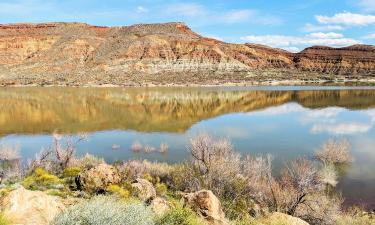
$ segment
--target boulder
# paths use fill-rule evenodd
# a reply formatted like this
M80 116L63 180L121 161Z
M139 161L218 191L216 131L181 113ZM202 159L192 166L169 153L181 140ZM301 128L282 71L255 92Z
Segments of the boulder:
M131 185L138 193L138 196L141 200L145 201L149 201L155 198L156 198L156 191L152 183L147 180L139 178L135 180Z
M92 168L82 171L78 176L76 180L77 185L78 189L86 191L90 193L104 193L108 185L113 184L117 184L121 182L121 178L118 172L113 166L106 164L103 163L96 166Z
M225 218L225 215L222 209L221 203L217 197L211 191L207 190L202 190L197 192L184 194L182 201L183 204L189 206L199 215L209 223L209 224L220 225L228 224L228 222Z
M277 224L295 225L309 225L307 222L299 218L288 215L283 213L275 212L273 213L272 213L268 219L269 221L276 222L277 220ZM273 222L272 224L274 224Z
M60 213L65 207L62 198L54 196L47 195L46 193L39 191L33 191L27 190L22 187L12 191L1 200L1 208L6 216L6 217L11 218L14 224L23 225L48 225L58 213Z
M159 215L163 215L164 214L171 208L169 202L163 198L157 197L151 201L150 206L152 210L153 210L155 214Z

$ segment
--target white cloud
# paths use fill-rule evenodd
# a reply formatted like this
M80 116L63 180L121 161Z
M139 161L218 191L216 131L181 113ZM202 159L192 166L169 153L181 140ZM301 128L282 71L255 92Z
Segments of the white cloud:
M296 53L301 51L301 48L295 47L296 46L291 46L289 47L283 47L283 49L293 53Z
M319 133L326 132L332 134L339 135L365 133L369 131L372 127L370 124L356 123L338 123L336 124L319 124L315 125L311 128L311 132L314 133Z
M366 39L375 39L375 33L367 35L363 38Z
M306 126L310 126L310 132L314 134L323 133L327 133L331 135L349 135L365 133L372 129L375 124L375 110L361 111L356 112L368 118L369 122L358 121L354 118L353 120L348 120L345 116L347 111L345 108L337 107L331 107L320 109L312 109L306 108L302 106L297 103L289 103L278 106L272 107L262 110L248 113L248 115L262 116L269 117L283 115L293 115L300 124Z
M305 108L300 105L296 103L289 103L278 106L270 107L263 110L247 113L250 115L270 116L283 115L283 114L298 113L305 112L306 110Z
M316 19L319 23L324 24L334 24L348 26L365 26L373 24L375 24L375 16L371 15L368 15L356 14L348 12L343 12L345 13L339 13L332 16L333 17L320 15L315 16Z
M295 36L273 35L264 35L256 36L252 35L243 37L240 39L247 42L268 45L274 47L278 47L286 49L286 48L291 47L301 46L322 45L336 47L340 47L352 45L362 43L354 39L340 37L339 34L330 33L326 34L322 33L317 33L304 36ZM335 36L340 38L332 37Z
M322 39L330 39L343 38L344 36L343 34L331 32L327 33L317 32L319 33L312 33L307 35L307 37Z
M174 14L178 16L194 17L201 16L208 14L208 13L204 7L202 5L194 3L175 3L177 4L173 4L167 7L164 12L168 14Z
M220 41L224 41L224 39L214 35L204 35L205 37L218 40Z
M208 8L203 5L196 3L175 3L177 4L172 4L162 9L161 15L173 18L177 17L189 21L187 22L193 21L194 24L201 24L205 25L212 24L229 24L250 22L254 23L267 24L279 24L282 22L279 18L272 16L265 15L261 15L258 11L251 9L225 10L226 9L218 10L213 10Z
M344 30L345 28L339 25L315 25L308 23L302 28L302 31L306 32L310 32L329 31L340 30Z
M251 10L235 10L237 11L232 11L225 13L223 17L222 17L226 23L234 23L246 21L252 17L255 13L255 11Z
M371 11L375 11L375 1L373 0L357 0L358 2L357 4L361 7L366 11L371 12Z
M150 11L146 8L142 6L138 6L136 10L138 14L139 13L146 13Z

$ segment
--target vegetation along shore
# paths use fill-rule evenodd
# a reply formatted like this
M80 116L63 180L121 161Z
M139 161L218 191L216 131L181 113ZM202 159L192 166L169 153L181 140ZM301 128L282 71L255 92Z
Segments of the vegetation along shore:
M191 139L188 148L191 156L189 160L176 164L172 164L134 160L116 162L110 165L100 158L90 155L76 156L76 147L78 143L86 140L87 135L71 136L54 135L53 141L50 147L42 151L33 159L26 160L21 157L16 147L2 146L0 150L0 188L1 204L0 225L14 224L63 225L77 224L82 225L119 224L184 224L188 225L209 224L228 224L239 225L262 224L343 224L374 224L375 219L373 214L362 209L358 206L343 208L343 198L335 189L341 169L355 160L351 155L349 142L342 140L329 140L316 152L313 158L298 158L285 164L284 168L278 173L272 169L272 155L242 155L236 152L229 140L214 138L204 132ZM136 153L142 151L148 152L157 151L162 154L168 154L168 145L162 142L158 149L135 142L128 150Z

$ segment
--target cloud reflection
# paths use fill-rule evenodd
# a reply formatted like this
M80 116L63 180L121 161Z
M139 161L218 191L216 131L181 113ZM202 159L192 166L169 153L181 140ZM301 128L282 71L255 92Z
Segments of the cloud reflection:
M348 109L337 107L331 107L319 109L312 109L306 108L296 103L288 103L283 105L269 108L260 111L249 113L249 115L264 116L296 115L294 116L302 125L311 126L310 131L312 134L325 133L332 135L350 135L362 133L366 133L375 125L375 110L359 111L350 111L351 114L358 114L358 116L352 116L348 117Z

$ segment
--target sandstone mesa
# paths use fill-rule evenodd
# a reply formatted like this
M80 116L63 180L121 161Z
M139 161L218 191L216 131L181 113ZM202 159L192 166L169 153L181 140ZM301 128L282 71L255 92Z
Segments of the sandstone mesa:
M363 80L375 80L375 47L367 45L356 45L343 48L333 48L321 46L310 47L298 53L291 53L284 50L253 44L232 44L204 37L194 32L183 23L146 24L118 27L111 27L93 26L82 23L44 23L40 24L14 24L0 25L0 85L79 85L92 84L97 85L110 84L114 85L177 84L209 84L232 83L246 83L295 80L302 81Z

